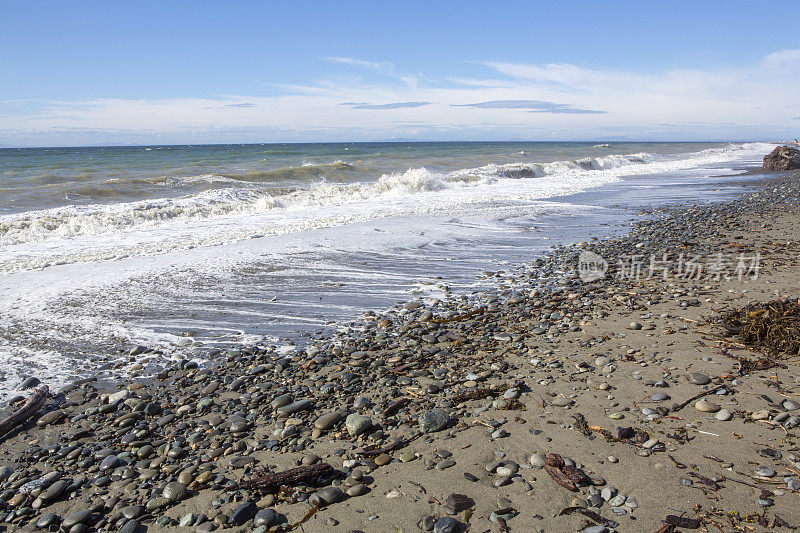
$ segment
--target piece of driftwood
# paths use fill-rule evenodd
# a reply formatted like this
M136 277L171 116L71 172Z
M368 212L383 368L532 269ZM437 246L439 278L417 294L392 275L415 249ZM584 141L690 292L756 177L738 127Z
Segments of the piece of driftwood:
M240 481L237 485L238 488L243 489L250 490L261 493L277 493L283 486L290 487L300 484L316 485L320 478L330 478L338 473L329 463L319 463L314 465L298 467L278 472L263 472L255 475L249 479Z
M0 422L0 439L4 438L12 431L26 422L40 410L49 395L49 390L47 385L37 389L31 397L17 410L12 413Z
M397 413L401 409L405 406L411 403L411 399L407 397L403 397L393 402L386 407L381 415L385 418L393 415Z
M573 492L577 492L579 490L571 479L564 474L559 468L552 466L546 463L544 466L545 471L560 485L565 488Z

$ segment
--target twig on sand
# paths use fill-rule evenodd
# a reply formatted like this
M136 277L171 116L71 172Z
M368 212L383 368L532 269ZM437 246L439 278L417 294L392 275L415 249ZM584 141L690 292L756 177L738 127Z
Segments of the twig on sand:
M698 394L692 397L677 405L671 410L673 413L683 409L691 402L720 390L728 386L723 384Z

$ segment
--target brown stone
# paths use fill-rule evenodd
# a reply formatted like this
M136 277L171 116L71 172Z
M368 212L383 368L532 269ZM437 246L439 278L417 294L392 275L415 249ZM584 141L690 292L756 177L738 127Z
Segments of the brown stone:
M773 171L783 171L787 170L800 169L800 150L787 146L780 146L775 148L772 152L764 157L763 162L763 166L764 170Z

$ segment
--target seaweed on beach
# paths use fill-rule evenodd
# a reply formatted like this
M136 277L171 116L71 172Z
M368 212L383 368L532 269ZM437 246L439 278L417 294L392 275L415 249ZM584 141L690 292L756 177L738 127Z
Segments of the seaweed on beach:
M769 302L752 304L740 309L732 310L724 314L719 318L718 323L726 330L728 334L737 338L741 344L774 358L800 355L800 302L796 299L784 299Z

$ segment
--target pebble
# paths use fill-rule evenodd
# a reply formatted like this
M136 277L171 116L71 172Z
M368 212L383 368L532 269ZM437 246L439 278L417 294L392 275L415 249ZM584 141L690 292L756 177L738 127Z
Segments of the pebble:
M537 453L532 454L529 461L531 466L535 468L543 468L546 463L546 458L545 454Z
M698 372L693 372L689 374L689 381L694 384L702 386L710 383L711 379L706 375L702 373Z
M461 525L455 518L449 517L443 517L436 520L433 529L434 533L454 533L458 531Z
M315 427L322 430L328 430L341 420L343 415L339 412L332 412L323 415L317 418L314 423Z
M449 422L450 416L446 410L438 408L429 411L420 415L418 420L420 429L423 433L430 433L439 431L445 428Z
M238 506L234 512L233 512L228 520L228 525L241 526L253 519L258 511L257 507L251 500Z
M165 487L162 493L163 496L167 498L172 502L178 501L184 498L187 492L186 487L183 483L177 482L169 482Z
M345 426L349 434L354 437L358 436L366 432L374 424L370 417L357 413L353 413L348 415L345 421Z
M255 515L253 525L257 527L262 526L270 528L280 523L280 516L277 512L272 509L262 509Z
M573 400L569 398L561 397L554 399L551 403L552 405L558 407L568 407L574 404L574 400Z
M766 466L759 466L754 469L755 474L764 477L772 477L776 474L775 470L770 467Z
M61 524L62 528L69 529L73 526L77 524L83 524L88 522L92 515L92 511L89 509L81 509L73 512L66 516Z
M345 494L337 487L325 487L315 492L309 499L310 503L318 502L323 506L329 505L340 502L345 498Z
M55 423L63 419L65 416L63 412L59 410L54 410L56 411L51 411L43 415L35 422L38 427L44 427Z
M715 417L717 420L724 421L728 421L732 419L733 417L732 413L726 409L722 409L716 413Z
M720 406L714 403L704 399L699 399L694 405L697 410L702 412L715 413L720 410Z
M800 409L800 402L799 402L792 400L788 400L788 399L784 401L782 405L785 410L790 411Z

